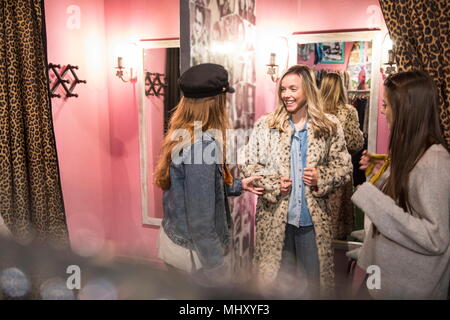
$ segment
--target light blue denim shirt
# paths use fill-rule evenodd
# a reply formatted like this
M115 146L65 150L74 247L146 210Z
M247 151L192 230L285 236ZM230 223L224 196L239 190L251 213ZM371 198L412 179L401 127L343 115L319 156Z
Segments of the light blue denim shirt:
M303 170L306 166L307 152L308 143L307 122L306 122L304 127L300 131L296 131L293 123L291 119L289 121L294 133L291 144L291 175L292 185L288 211L288 223L297 227L302 226L309 226L313 225L310 213L305 198L305 185L303 179Z

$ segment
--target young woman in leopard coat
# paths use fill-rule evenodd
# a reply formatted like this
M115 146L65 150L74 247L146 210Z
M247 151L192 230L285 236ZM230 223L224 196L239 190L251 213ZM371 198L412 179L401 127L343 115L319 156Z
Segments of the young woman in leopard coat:
M263 176L257 183L265 189L264 194L258 197L256 216L256 239L254 261L255 272L260 286L265 289L287 289L296 297L314 298L318 296L309 294L320 287L321 296L327 295L334 286L334 270L330 213L327 196L336 188L350 181L352 172L351 158L347 150L343 130L337 118L322 111L313 73L307 66L296 65L289 68L280 79L278 91L279 104L276 110L260 118L257 122L248 142L243 151L244 160L240 167L242 177Z
M343 128L347 149L351 155L359 151L363 148L364 142L363 134L360 129L357 110L351 105L347 104L347 96L341 76L337 73L328 73L322 78L320 92L324 112L334 115L338 118ZM329 200L331 211L333 238L338 239L345 238L353 230L355 221L354 214L354 207L351 201L351 197L353 193L353 179L330 194Z

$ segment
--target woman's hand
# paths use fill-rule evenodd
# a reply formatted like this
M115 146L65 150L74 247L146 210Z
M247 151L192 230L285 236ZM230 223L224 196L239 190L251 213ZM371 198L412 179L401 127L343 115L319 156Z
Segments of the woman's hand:
M304 168L303 180L306 186L312 187L317 186L318 181L319 177L319 172L316 168L310 167L306 167L308 168Z
M372 165L374 166L373 173L374 175L377 174L380 169L384 164L385 160L378 160L374 158L372 153L367 152L367 150L364 150L361 158L359 163L360 165L360 170L365 170L370 166L368 165Z
M283 196L290 193L292 184L292 180L287 177L281 177L280 180L280 187L281 195Z
M243 190L251 192L257 195L262 195L264 190L264 188L260 187L256 187L252 184L256 181L261 179L263 177L259 176L253 176L241 180Z

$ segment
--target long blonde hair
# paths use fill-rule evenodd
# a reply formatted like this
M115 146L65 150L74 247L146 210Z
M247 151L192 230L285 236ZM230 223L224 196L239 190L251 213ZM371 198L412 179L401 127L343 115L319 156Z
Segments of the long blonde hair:
M336 115L339 107L344 107L347 103L347 96L341 76L336 73L332 72L328 73L322 78L320 90L320 96L322 100L323 108L324 112Z
M226 154L225 146L226 136L226 129L230 128L228 116L226 110L226 98L225 94L220 94L212 97L202 98L190 98L182 97L179 103L176 107L170 119L168 131L164 139L161 153L155 168L154 177L155 184L162 189L166 190L170 188L170 169L172 150L181 143L185 145L194 142L194 122L201 122L202 126L201 128L202 132L213 129L221 131L222 137L215 137L221 149L222 154ZM182 129L186 130L190 135L191 139L186 142L186 138L182 141L175 139L176 131Z
M278 107L271 115L269 122L269 128L279 130L285 132L289 127L289 115L287 111L283 100L281 96L281 83L285 76L289 74L297 74L302 80L302 89L306 97L306 111L313 128L314 136L317 137L330 137L336 132L337 128L336 124L327 118L322 109L321 102L319 98L318 90L315 81L315 77L311 69L305 65L293 65L281 77L278 84Z

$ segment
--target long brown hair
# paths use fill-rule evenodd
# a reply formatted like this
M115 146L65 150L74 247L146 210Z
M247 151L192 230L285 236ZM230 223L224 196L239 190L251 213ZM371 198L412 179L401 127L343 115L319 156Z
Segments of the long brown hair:
M316 84L314 75L309 67L305 65L293 65L281 77L278 84L278 108L273 112L269 121L269 127L272 129L276 129L285 132L289 127L289 115L287 111L283 100L281 96L281 83L285 76L289 74L297 74L302 80L302 89L306 97L307 108L306 110L309 120L312 125L315 137L327 137L331 136L336 132L337 128L336 124L327 118L322 109L321 102L319 98L318 90Z
M155 184L162 189L166 190L170 188L170 168L172 151L176 145L178 147L190 144L194 141L194 124L197 120L203 124L201 128L202 132L213 129L221 131L222 137L216 136L215 138L222 150L222 154L226 154L225 146L226 136L226 131L229 127L229 122L226 110L226 98L225 94L220 94L212 97L202 98L190 98L182 97L170 119L168 131L164 139L160 156L155 168L154 177ZM185 138L181 141L175 138L178 130L186 130L190 139Z
M320 89L320 95L322 100L323 108L324 112L336 115L339 107L344 107L347 103L347 96L346 91L344 88L343 80L339 74L332 72L326 74L322 79Z
M414 70L391 75L384 82L387 100L392 109L392 121L389 145L390 167L390 174L383 188L383 192L395 200L405 211L412 208L409 201L408 186L409 174L419 160L430 146L434 144L441 144L445 146L439 123L437 99L437 89L432 79L423 71Z

